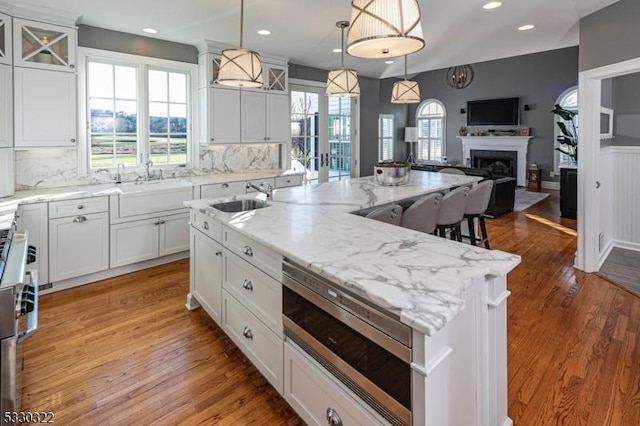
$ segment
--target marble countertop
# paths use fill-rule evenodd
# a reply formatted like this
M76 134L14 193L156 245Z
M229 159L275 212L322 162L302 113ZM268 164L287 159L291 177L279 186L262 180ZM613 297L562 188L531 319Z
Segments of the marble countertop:
M276 190L269 207L241 213L223 213L208 206L213 200L197 200L186 202L187 206L201 211L288 257L297 263L333 281L398 316L402 322L427 335L433 335L462 310L470 292L488 275L505 275L521 261L519 256L496 250L487 250L372 220L350 213L360 210L449 188L478 181L478 177L417 171L412 171L410 182L402 186L382 186L375 184L372 176L343 181L331 182L315 186L302 186ZM247 194L236 198L264 198L263 194Z

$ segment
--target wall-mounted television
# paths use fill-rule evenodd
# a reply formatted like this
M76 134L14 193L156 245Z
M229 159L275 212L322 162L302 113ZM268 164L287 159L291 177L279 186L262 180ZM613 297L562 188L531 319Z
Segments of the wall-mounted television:
M467 101L467 126L496 125L511 125L515 126L519 125L519 98L513 98L494 99Z

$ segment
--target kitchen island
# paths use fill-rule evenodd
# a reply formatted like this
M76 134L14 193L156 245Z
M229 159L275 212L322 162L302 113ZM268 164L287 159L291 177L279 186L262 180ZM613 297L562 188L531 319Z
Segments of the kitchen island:
M476 177L412 171L410 183L402 186L379 186L369 177L276 191L268 207L239 213L224 213L209 207L213 200L198 200L184 203L193 210L192 227L204 224L218 230L212 236L219 239L220 249L214 254L225 258L221 273L226 275L227 259L235 260L233 239L253 242L282 260L283 256L310 271L340 286L365 301L387 312L412 329L412 395L411 424L464 425L504 425L512 423L507 416L506 358L506 274L519 263L520 257L495 250L490 251L375 221L351 213L401 200L414 199L428 193L476 183ZM311 409L292 396L281 373L271 368L260 369L307 422L316 422ZM187 307L191 309L203 303L192 284L191 293L187 299ZM281 270L276 266L261 269L272 279L280 280ZM270 330L277 336L283 336L277 317ZM370 415L371 408L346 390L349 397L359 402ZM199 261L192 252L192 282ZM225 302L220 304L222 319L230 305ZM235 303L235 299L223 291L220 297ZM283 338L285 348L292 343ZM262 324L269 321L258 316ZM240 198L256 198L255 194ZM229 332L221 319L222 328Z

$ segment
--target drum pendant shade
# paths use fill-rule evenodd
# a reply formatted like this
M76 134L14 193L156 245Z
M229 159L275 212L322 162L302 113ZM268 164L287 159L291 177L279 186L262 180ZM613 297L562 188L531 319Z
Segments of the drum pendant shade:
M360 91L358 79L356 71L351 69L345 69L344 64L344 29L348 27L349 23L345 21L339 21L335 25L342 30L341 47L342 47L341 56L342 69L329 71L327 81L326 94L328 96L356 97L360 95Z

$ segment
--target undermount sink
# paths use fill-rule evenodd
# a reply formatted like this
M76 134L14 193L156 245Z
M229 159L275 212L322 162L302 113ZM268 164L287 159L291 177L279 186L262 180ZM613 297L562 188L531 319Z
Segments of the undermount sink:
M208 205L217 210L228 213L232 213L248 211L263 208L268 206L268 202L261 200L249 199L251 200L238 200L219 203L213 203Z

